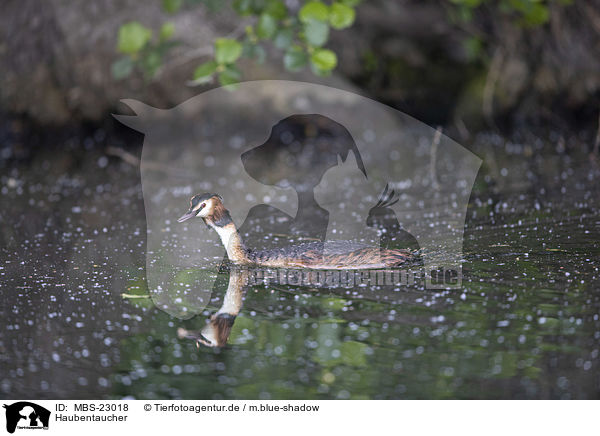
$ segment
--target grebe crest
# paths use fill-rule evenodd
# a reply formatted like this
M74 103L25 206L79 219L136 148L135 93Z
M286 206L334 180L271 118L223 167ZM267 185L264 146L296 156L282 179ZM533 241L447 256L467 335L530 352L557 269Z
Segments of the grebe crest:
M232 222L229 212L224 207L222 197L217 194L206 193L193 196L190 201L190 207L187 213L178 219L178 222L183 222L194 217L202 218L207 225L222 227Z

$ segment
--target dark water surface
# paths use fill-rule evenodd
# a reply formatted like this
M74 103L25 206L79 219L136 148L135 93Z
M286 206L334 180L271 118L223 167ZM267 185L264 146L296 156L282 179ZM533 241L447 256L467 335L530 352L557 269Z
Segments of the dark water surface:
M193 340L178 338L177 329L201 330L208 316L221 305L224 290L215 294L204 314L183 322L157 309L145 295L145 261L146 227L138 169L97 149L68 154L49 151L37 155L31 162L5 164L0 175L0 291L2 296L0 340L0 398L273 398L600 398L600 230L598 169L582 150L587 147L583 139L564 142L560 137L544 141L533 139L512 143L491 135L481 135L470 148L484 159L469 206L464 247L464 281L462 290L432 291L417 287L330 289L276 285L249 287L226 349L197 348Z

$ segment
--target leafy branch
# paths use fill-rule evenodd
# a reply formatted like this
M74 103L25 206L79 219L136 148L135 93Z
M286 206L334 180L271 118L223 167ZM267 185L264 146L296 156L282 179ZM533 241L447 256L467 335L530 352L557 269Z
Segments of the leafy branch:
M351 27L355 23L356 9L361 0L299 0L293 9L281 0L162 0L162 9L169 14L174 14L183 8L201 3L210 11L229 6L240 18L240 31L225 37L217 38L209 47L197 47L181 58L186 62L197 57L211 57L195 68L190 85L198 85L213 82L216 78L221 86L235 86L243 77L238 63L243 57L262 64L266 58L266 47L270 45L283 53L283 65L287 71L296 72L309 67L315 75L328 76L339 62L335 52L325 47L329 39L331 30L339 30ZM156 33L136 20L122 25L119 29L117 51L123 55L111 66L114 79L122 79L132 74L136 69L142 71L148 80L154 78L162 69L181 62L165 62L165 58L170 49L180 43L173 39L175 28L172 22L165 22ZM574 0L442 0L442 4L447 6L450 21L460 27L474 29L469 24L477 10L485 6L491 8L493 12L508 16L516 23L525 27L541 26L548 22L550 15L549 7L551 3L569 4ZM481 32L469 31L463 45L469 57L473 63L485 55Z
M338 62L336 52L324 47L329 39L331 29L340 30L352 26L356 17L355 9L361 0L335 0L328 3L317 0L303 2L297 10L292 10L281 0L234 0L230 2L203 1L211 10L218 7L223 3L227 3L240 17L248 22L241 36L217 38L212 47L211 59L197 66L189 85L199 85L217 80L221 86L234 86L243 78L238 63L244 57L262 64L266 57L266 43L283 52L283 64L286 70L294 72L310 67L314 74L325 76L330 74ZM124 55L112 64L112 75L118 80L127 77L136 69L142 70L147 79L152 79L163 65L165 56L169 49L178 43L172 39L175 30L174 25L168 22L162 25L156 38L153 31L135 20L125 24L119 29L117 51ZM163 0L163 9L169 13L175 13L188 3L195 3L199 0Z

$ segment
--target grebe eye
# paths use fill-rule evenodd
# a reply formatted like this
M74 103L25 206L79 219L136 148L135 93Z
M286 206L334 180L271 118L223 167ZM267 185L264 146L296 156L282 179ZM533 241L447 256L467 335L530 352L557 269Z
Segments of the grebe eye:
M203 209L206 205L206 203L202 203L199 209L199 210Z

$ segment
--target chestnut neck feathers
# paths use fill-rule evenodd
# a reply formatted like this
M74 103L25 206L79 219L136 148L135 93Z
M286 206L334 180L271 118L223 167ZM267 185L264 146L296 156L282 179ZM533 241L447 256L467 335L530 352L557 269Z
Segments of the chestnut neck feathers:
M233 222L229 212L224 206L221 200L217 197L213 197L213 208L210 214L203 218L204 222L208 225L212 227L224 227L229 224L233 224Z
M244 264L251 263L248 257L248 251L245 246L230 215L229 211L225 208L220 198L213 197L213 207L209 214L203 218L204 222L215 230L219 236L226 250L228 256L231 261L240 264Z

